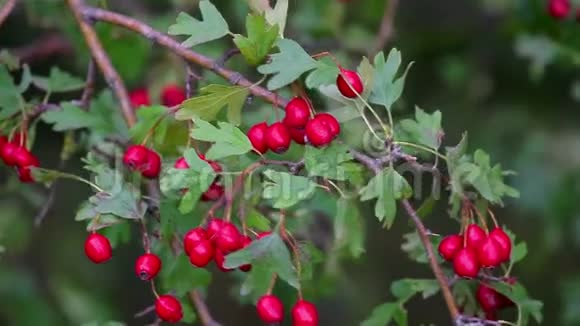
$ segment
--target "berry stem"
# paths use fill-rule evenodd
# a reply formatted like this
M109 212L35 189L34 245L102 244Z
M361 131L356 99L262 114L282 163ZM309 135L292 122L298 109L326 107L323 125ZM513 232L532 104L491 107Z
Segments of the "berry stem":
M274 288L277 280L277 276L279 276L275 273L274 273L271 278L269 286L266 293L268 295L272 294Z
M498 222L494 214L490 208L487 209L487 210L493 222L495 227L498 228L499 226Z
M428 147L422 145L409 142L401 141L394 141L393 144L415 148L432 154L442 159L447 162L447 157L439 152Z
M150 281L151 289L156 299L159 298L159 295L156 289L155 282L152 280Z

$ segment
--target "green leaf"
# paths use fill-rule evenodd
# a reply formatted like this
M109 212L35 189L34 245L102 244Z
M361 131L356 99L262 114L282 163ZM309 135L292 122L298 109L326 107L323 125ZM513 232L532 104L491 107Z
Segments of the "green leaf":
M248 214L246 217L246 222L248 227L259 231L267 231L271 230L271 224L270 220L260 213L258 210L252 209Z
M195 139L214 143L206 153L207 160L216 160L230 156L237 156L245 154L251 151L253 148L251 143L245 134L238 128L231 124L224 122L218 122L218 128L206 121L199 119L194 120L195 125L191 132L191 137Z
M270 6L269 2L265 2L262 0L248 0L248 4L252 10L260 14L264 14L269 24L273 26L275 25L279 26L279 35L283 38L284 31L286 24L288 8L288 0L277 0L274 9Z
M6 66L8 70L15 70L19 68L20 66L20 59L16 56L12 55L8 50L4 49L0 51L0 65L4 65Z
M246 37L239 34L235 35L233 40L237 47L240 49L241 53L250 65L256 65L263 61L263 60L272 48L278 36L278 25L269 25L263 15L248 15L246 19L246 28L248 36Z
M487 285L491 287L500 293L504 295L513 302L515 303L519 311L519 320L515 323L518 325L528 325L531 317L539 324L542 324L543 315L542 314L543 303L540 301L531 299L526 290L521 283L517 282L513 285L502 282L494 282Z
M111 193L99 192L88 199L94 206L95 211L101 214L112 214L125 219L142 219L146 211L146 204L140 201L140 195L139 191L129 184L122 184L116 186L114 190Z
M288 39L279 39L277 43L280 52L270 56L271 61L258 67L258 71L263 74L273 74L274 76L269 80L267 85L270 90L278 89L291 83L300 77L304 73L317 67L317 63L299 44L292 40Z
M109 239L112 247L116 248L122 244L128 243L131 238L131 231L130 224L126 221L120 221L119 223L103 228L100 232Z
M54 93L75 91L84 87L85 85L85 81L79 78L73 76L67 72L61 70L56 66L51 68L50 73L48 77L40 77L36 76L32 78L32 81L35 86L45 91Z
M96 116L68 102L61 102L60 106L61 110L47 111L42 114L41 118L45 123L52 124L52 129L55 131L59 131L72 130L84 128L90 128L98 125L102 123L98 116Z
M243 265L250 264L257 264L263 266L273 273L277 273L279 277L295 288L299 288L299 283L296 269L292 263L292 259L287 247L277 232L270 235L252 242L249 246L243 249L227 255L224 264L225 268L237 268Z
M450 182L449 182L452 194L452 196L457 198L462 197L463 193L463 187L461 179L461 171L459 168L460 165L468 159L464 156L467 150L467 133L464 133L460 141L456 146L452 147L446 147L446 152L448 171L449 169Z
M209 0L204 0L199 3L201 14L203 18L203 21L198 20L183 12L179 13L175 24L170 26L168 33L171 35L185 35L189 37L181 44L185 47L190 47L221 38L229 33L229 27L227 22L213 4Z
M402 94L404 86L406 74L412 65L412 63L409 64L401 77L395 78L401 63L401 52L394 48L389 53L386 61L382 52L376 55L374 59L375 72L374 77L374 86L369 101L374 104L383 105L386 109L390 111L392 105L399 99Z
M187 100L182 103L182 108L176 114L176 119L181 120L188 120L196 117L208 121L212 121L216 120L218 115L223 108L227 106L227 117L230 122L236 125L241 124L241 111L245 103L247 97L249 93L249 89L245 87L220 85L216 84L212 84L200 89L201 95Z
M163 261L164 266L161 271L159 278L160 277L163 288L167 291L175 291L176 295L180 297L186 295L188 291L201 287L207 286L211 281L211 273L205 269L194 267L189 261L187 255L179 255Z
M307 88L311 89L315 89L321 86L326 85L331 85L335 83L339 73L339 69L335 63L328 57L324 57L316 62L316 68L309 73L305 81Z
M399 303L395 302L388 302L380 305L374 308L370 316L364 321L359 326L382 326L389 325L393 319L400 326L407 325L407 312Z
M401 246L401 248L408 256L412 260L418 263L424 264L428 262L428 258L427 253L425 249L417 232L413 231L404 235L403 236L405 240ZM441 240L441 237L429 237L433 248L437 248Z
M168 120L163 117L167 114L167 108L160 105L153 105L155 106L143 107L136 111L137 119L137 123L129 130L129 134L132 140L136 143L141 143L145 138L151 129L151 128L155 126L155 131L152 138L155 142L161 143L165 139L169 125Z
M352 257L357 258L365 252L364 242L365 238L364 229L364 224L361 218L357 203L353 200L349 200L344 198L340 198L337 203L336 216L334 222L334 236L335 246L337 249L348 248L349 252Z
M114 321L107 321L103 322L95 321L91 321L93 322L83 323L82 326L125 326L126 324L122 322Z
M414 120L410 119L405 119L400 122L402 130L406 133L408 138L413 142L421 144L434 149L438 149L441 143L443 132L441 125L441 111L436 111L431 114L426 113L421 108L416 107Z
M299 202L308 198L313 194L316 188L316 183L305 177L293 175L289 173L271 170L267 170L262 173L270 180L265 180L263 184L263 191L262 196L266 199L270 199L274 202L272 207L280 209L291 207Z
M0 119L4 119L18 112L24 103L24 99L22 98L20 90L17 85L15 85L12 77L4 65L0 65Z
M361 201L367 201L376 198L377 200L375 206L375 214L379 221L384 222L387 227L390 228L396 215L396 200L398 199L409 198L412 194L412 189L404 177L403 177L391 167L385 169L371 179L367 185L360 190Z
M406 302L418 293L422 293L422 298L425 299L435 294L439 291L439 285L435 279L410 279L408 278L395 281L391 285L391 291L399 300L399 302Z
M347 145L334 142L329 146L321 148L317 148L312 146L306 146L304 154L304 162L310 176L319 176L335 180L343 181L348 179L347 169L350 168L342 163L351 161L353 158L350 153Z
M527 254L528 250L527 249L527 245L525 242L521 242L519 243L513 247L511 254L510 263L514 264L524 259Z
M247 276L240 287L240 295L244 297L249 297L249 302L256 302L263 294L267 292L270 285L270 281L274 273L267 263L255 262L257 263L252 264L252 269L247 275Z
M87 225L86 229L88 232L92 232L103 229L109 228L115 225L123 223L125 221L114 215L108 214L100 214L95 211L95 215L92 218ZM122 225L119 229L112 229L108 231L104 231L104 233L110 233L117 237L121 242L127 242L129 236L125 234L129 231ZM88 213L88 208L85 212ZM94 210L94 206L92 209Z

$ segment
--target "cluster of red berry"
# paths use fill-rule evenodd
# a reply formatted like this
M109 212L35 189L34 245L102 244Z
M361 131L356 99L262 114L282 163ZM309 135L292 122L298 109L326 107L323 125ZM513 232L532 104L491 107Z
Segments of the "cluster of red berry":
M218 199L223 195L224 191L224 187L219 183L219 179L216 177L208 189L202 194L201 199L203 201L214 201ZM208 160L206 159L204 154L198 153L198 156L203 160L209 163L213 170L217 173L222 172L222 168L220 164L214 161ZM190 167L184 157L179 157L174 164L174 168L179 169L187 169Z
M282 301L277 297L271 294L267 294L260 297L256 305L259 318L264 322L268 324L281 323L284 317L284 309ZM291 311L293 326L314 326L319 325L318 313L315 305L305 300L301 299L296 302Z
M123 163L131 170L140 172L143 177L151 179L157 178L159 176L161 169L161 156L156 152L143 145L131 145L126 149L123 159Z
M183 88L177 85L173 84L169 84L164 87L161 92L161 101L163 105L170 107L178 105L182 103L186 98L186 94ZM129 97L131 104L134 109L137 109L142 106L150 106L152 103L150 98L149 91L145 88L137 88L129 93Z
M269 126L264 122L257 123L250 128L247 135L255 150L262 154L270 150L276 153L283 153L288 149L292 140L298 144L302 145L308 143L316 147L321 147L328 144L340 134L340 125L337 119L333 115L326 113L320 113L312 116L310 103L307 99L300 97L296 97L289 101L285 108L285 116L282 122L276 122ZM363 84L361 78L355 71L347 70L341 68L341 73L337 76L336 84L342 95L349 98L355 98L363 92Z
M0 136L0 156L6 165L9 166L15 167L17 173L21 182L27 183L34 182L31 170L32 167L39 167L39 161L36 156L31 153L25 146L26 140L26 135L22 133L15 133L10 140L5 136Z
M463 235L450 235L445 237L441 242L438 248L439 253L445 260L452 261L455 273L460 277L473 278L477 277L482 267L487 268L491 268L499 266L503 262L509 261L512 247L511 240L507 234L499 227L495 227L488 235L478 224L470 224Z
M570 14L572 10L572 5L570 0L548 0L548 11L551 17L558 20L562 20L567 18ZM576 19L580 21L580 9L577 9L576 14Z

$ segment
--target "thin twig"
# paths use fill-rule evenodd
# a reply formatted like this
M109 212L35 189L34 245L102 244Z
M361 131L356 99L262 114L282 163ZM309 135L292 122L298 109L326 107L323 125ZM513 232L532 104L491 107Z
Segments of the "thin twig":
M426 250L431 268L438 282L450 314L452 320L456 322L460 316L458 309L448 283L447 279L438 263L431 243L428 234L428 232L417 213L410 203L407 199L403 199L401 202L407 213L411 218L415 225L419 234L422 243Z
M93 59L91 59L88 64L85 85L80 101L80 105L83 109L88 110L90 101L95 91L96 73L95 63Z
M136 116L131 106L126 87L120 76L113 66L110 59L105 52L103 47L94 29L83 14L83 9L84 5L82 0L66 0L69 6L74 15L86 42L92 54L93 58L103 74L109 85L116 95L120 103L121 109L128 126L131 127L136 123Z
M197 92L198 81L201 80L201 77L197 72L194 66L193 65L188 63L186 69L187 74L186 75L186 81L185 85L186 97L189 98L193 97Z
M70 56L75 51L69 41L60 33L53 32L48 34L43 35L36 39L22 46L10 49L10 52L20 59L21 62L28 62L28 63L40 61L45 61L54 57Z
M382 20L379 30L378 34L375 40L375 44L372 51L369 55L372 58L380 51L384 48L393 35L394 29L394 21L399 1L400 0L389 0L387 4L385 5L385 9Z
M221 57L216 60L216 64L223 67L229 60L237 55L238 55L242 52L237 48L232 48L228 50L221 56Z
M217 322L213 319L205 302L198 291L194 290L188 293L189 298L193 304L196 308L202 325L207 326L221 326L221 324Z
M233 84L249 88L250 93L267 101L281 108L285 107L287 100L268 90L257 85L243 76L239 73L221 66L214 60L184 47L169 36L156 30L149 26L133 18L109 11L91 7L86 7L82 10L85 17L96 20L106 22L126 28L142 35L154 42L167 48L182 58L203 68L214 72L227 80ZM79 1L77 0L67 0L70 1Z
M354 149L349 149L349 151L357 161L364 165L371 170L376 174L377 174L381 171L382 167L382 160L378 160Z
M15 7L17 3L17 0L8 0L0 10L0 25L2 25L6 19L8 17Z

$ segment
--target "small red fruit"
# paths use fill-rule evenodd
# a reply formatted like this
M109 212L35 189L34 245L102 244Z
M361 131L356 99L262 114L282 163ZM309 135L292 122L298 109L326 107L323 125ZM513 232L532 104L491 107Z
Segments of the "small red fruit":
M242 241L242 248L246 248L248 246L252 243L252 239L251 238L247 236L243 236ZM239 267L240 270L244 272L248 272L252 269L252 265L251 264L247 264Z
M15 166L16 165L20 167L35 166L39 166L39 162L37 158L29 151L26 148L22 147L18 147L13 153L12 157L15 162Z
M466 245L471 248L476 249L480 246L487 237L487 236L484 230L476 224L469 224L466 231L467 234Z
M439 244L438 251L442 258L448 261L452 261L457 253L463 246L463 240L462 236L454 234L456 235L450 235L445 237Z
M189 167L189 166L185 158L184 157L180 157L175 161L174 166L174 168L179 169L188 169Z
M24 166L18 166L16 169L19 179L22 183L31 183L35 181L33 177L31 168L34 167L38 167L38 164L34 165Z
M156 277L162 267L162 263L160 259L157 255L151 253L147 253L140 256L136 261L135 269L137 275L141 280L148 281Z
M263 231L265 232L261 232L257 234L257 239L261 239L272 234L272 232L268 231Z
M286 151L289 147L291 142L291 137L289 132L285 125L280 122L276 122L271 125L267 129L265 134L265 138L269 149L276 153L282 153Z
M284 315L284 309L282 301L274 295L268 294L260 297L256 304L256 307L259 318L265 323L269 324L274 323L278 323L282 322Z
M487 237L479 246L477 249L478 261L480 262L481 266L487 268L492 267L496 267L500 265L502 261L501 250L501 246L493 238Z
M203 240L196 243L190 248L189 255L190 263L195 266L200 268L205 267L213 259L215 254L217 254L213 246L209 240Z
M501 253L501 262L509 261L511 255L512 245L510 237L506 233L503 229L497 227L489 233L489 237L493 239L498 243L501 248L500 255Z
M191 250L191 249L196 243L207 239L207 235L205 230L201 227L197 227L190 230L185 234L183 244L185 252L188 256Z
M260 123L256 124L249 129L247 135L254 149L263 155L268 149L268 145L266 139L266 134L268 127L265 121Z
M340 73L337 77L336 83L339 90L342 95L349 98L356 98L357 94L363 94L363 84L361 78L357 72L340 68Z
M155 309L157 314L160 319L166 322L172 323L176 323L180 321L183 317L183 313L181 304L174 296L170 295L162 295L157 298L155 305Z
M504 296L493 289L489 287L484 284L479 284L476 293L476 297L478 302L482 309L486 312L491 311L495 311L499 309L503 308L505 300L509 300Z
M225 258L225 254L219 249L215 251L215 255L214 260L216 264L217 267L223 272L229 272L233 270L234 269L231 269L224 267Z
M161 100L163 105L170 107L176 106L182 103L186 98L185 90L179 86L172 84L173 85L168 85L163 88L161 96Z
M307 301L303 300L299 300L293 307L291 312L293 321L292 326L315 326L319 325L319 319L317 310L315 305Z
M135 109L136 109L142 106L149 106L152 104L151 103L148 90L145 88L139 88L134 90L129 93L129 97L131 104L131 106Z
M215 182L210 185L210 187L202 194L201 199L203 201L214 201L220 198L221 198L224 193L224 187L216 182Z
M305 129L306 136L310 144L316 147L324 146L330 143L334 137L334 136L331 130L324 119L319 118L317 114L313 119L308 122Z
M224 221L224 220L217 218L213 218L209 220L209 221L206 228L206 238L213 241L214 236L220 231L223 225Z
M109 240L104 236L100 234L96 233L91 233L88 237L85 242L84 248L86 256L93 262L98 264L106 262L108 260L112 257L112 249Z
M568 0L549 0L548 5L548 11L550 15L551 16L556 19L561 20L567 17L569 14L571 10L571 2Z
M332 115L328 113L320 113L316 115L316 116L324 122L327 126L333 138L334 138L339 135L341 129L338 120Z
M289 101L285 108L285 117L283 123L289 128L304 128L307 122L309 121L311 112L307 100L301 97L296 97Z
M0 135L0 150L2 146L8 142L8 138L6 136L2 135Z
M126 149L123 159L123 163L131 169L134 170L139 170L147 163L149 152L150 150L146 147L142 145L131 145Z
M306 132L304 128L288 128L288 130L291 136L292 140L298 144L304 145L306 142Z
M1 149L0 156L1 156L5 164L9 166L15 166L16 164L16 160L15 155L16 151L21 147L11 142L7 142Z
M155 151L149 150L146 161L141 171L142 176L146 178L153 179L158 177L160 173L161 169L161 157Z
M242 237L239 231L235 225L230 222L224 221L222 225L221 230L215 235L214 242L218 250L227 253L240 249L242 246Z
M473 278L477 277L480 269L480 264L476 252L472 248L468 247L460 250L456 255L453 261L454 270L457 275L462 277L469 278Z

